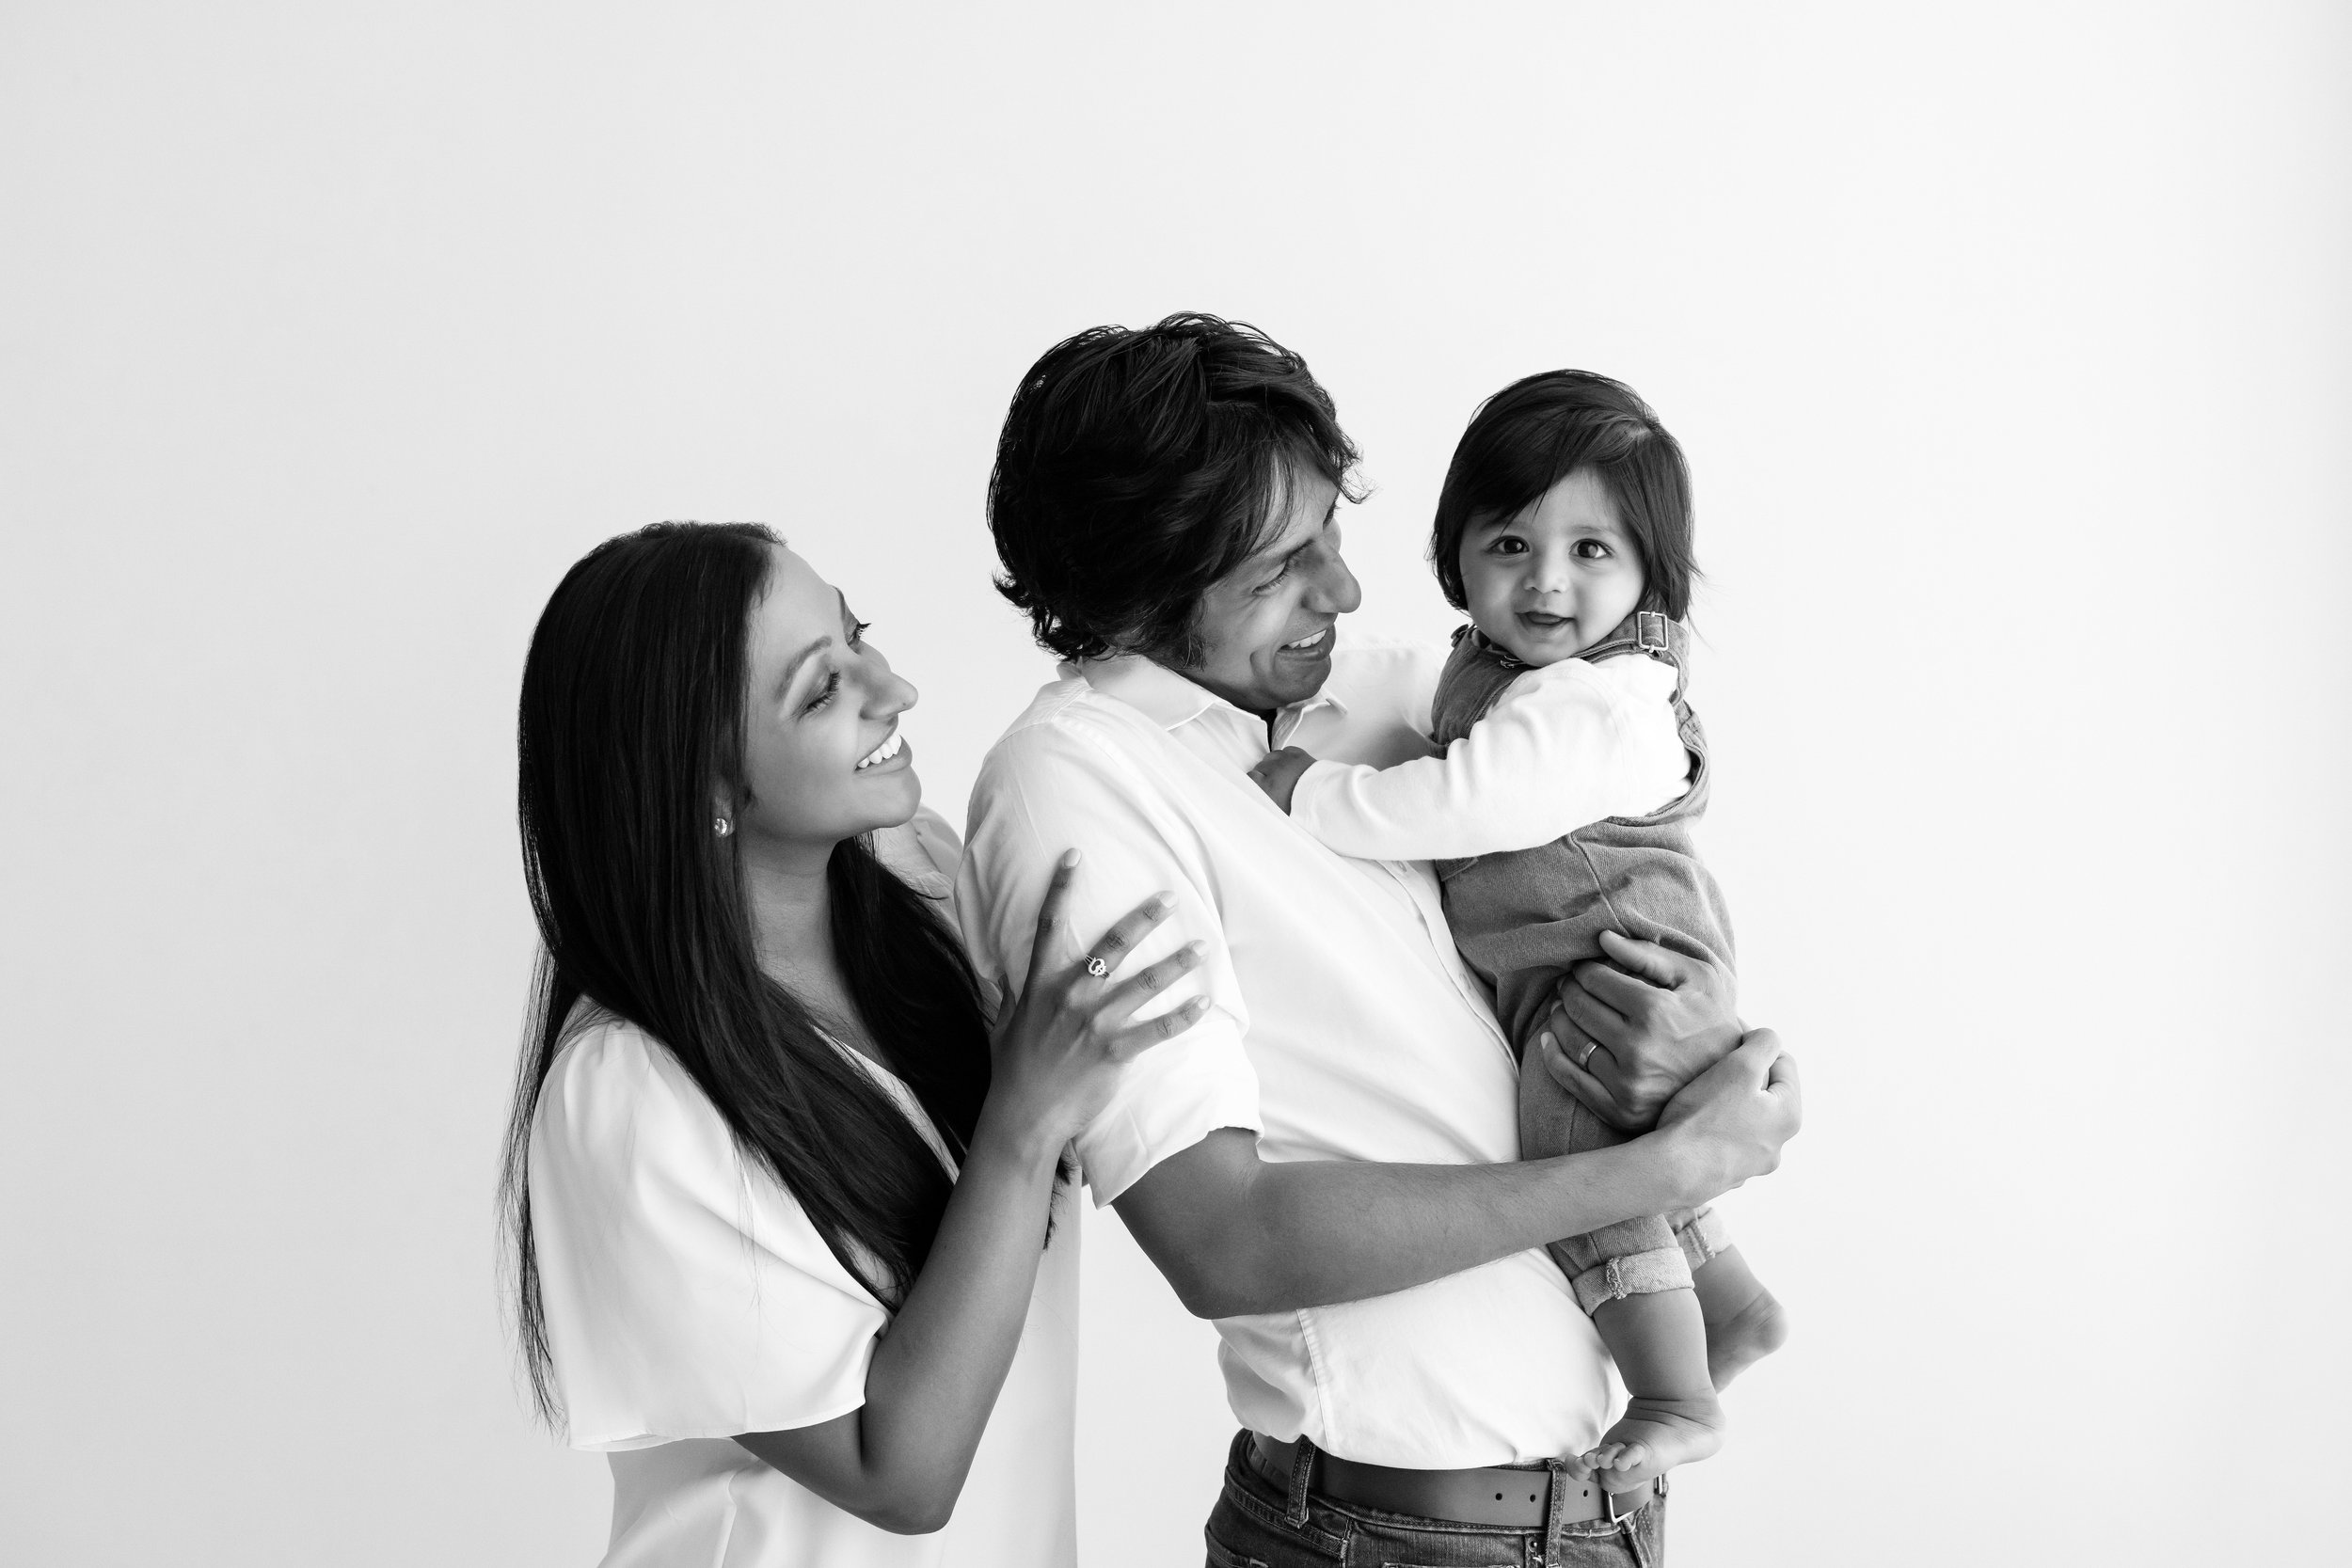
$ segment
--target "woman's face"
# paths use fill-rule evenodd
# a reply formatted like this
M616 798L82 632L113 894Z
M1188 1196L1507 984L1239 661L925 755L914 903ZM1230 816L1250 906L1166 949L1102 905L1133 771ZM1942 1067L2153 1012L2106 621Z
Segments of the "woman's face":
M790 550L774 546L769 581L749 620L744 770L748 800L720 804L720 815L733 815L747 851L820 862L840 840L910 820L920 801L920 786L897 719L918 700L914 687L894 674L839 594Z

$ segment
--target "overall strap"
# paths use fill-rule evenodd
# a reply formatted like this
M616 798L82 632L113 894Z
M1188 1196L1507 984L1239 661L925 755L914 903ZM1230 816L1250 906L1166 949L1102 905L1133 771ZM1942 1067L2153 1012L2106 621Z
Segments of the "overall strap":
M1681 701L1688 676L1687 653L1687 629L1679 623L1660 612L1637 610L1596 644L1576 656L1589 662L1631 654L1641 654L1667 664L1676 671L1675 700Z
M1687 627L1661 612L1637 610L1629 615L1600 640L1574 656L1588 662L1629 654L1643 654L1674 666L1679 675L1687 673ZM1472 646L1514 672L1527 667L1473 626L1465 625L1454 631L1454 638L1457 645L1467 639Z
M1626 654L1640 653L1680 667L1685 650L1683 627L1661 612L1635 610L1597 643L1576 656L1591 662Z
M1681 668L1687 656L1687 628L1662 612L1637 610L1628 616L1598 641L1573 656L1590 662L1627 654L1641 653ZM1514 671L1528 667L1473 626L1465 623L1452 634L1457 646L1467 639L1474 648Z

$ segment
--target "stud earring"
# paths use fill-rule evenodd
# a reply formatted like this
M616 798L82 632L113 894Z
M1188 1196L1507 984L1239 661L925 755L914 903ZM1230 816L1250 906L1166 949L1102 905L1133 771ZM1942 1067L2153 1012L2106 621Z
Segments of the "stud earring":
M714 817L712 825L715 835L724 838L733 832L733 826L729 818L723 816Z

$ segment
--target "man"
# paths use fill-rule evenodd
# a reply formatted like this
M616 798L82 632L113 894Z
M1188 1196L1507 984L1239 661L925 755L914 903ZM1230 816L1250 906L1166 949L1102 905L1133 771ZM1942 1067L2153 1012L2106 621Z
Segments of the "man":
M1191 1312L1216 1320L1238 1434L1210 1529L1210 1561L1428 1560L1432 1537L1512 1538L1548 1562L1657 1560L1664 1486L1609 1498L1574 1460L1602 1431L1607 1386L1601 1345L1542 1244L1610 1222L1699 1203L1772 1166L1800 1118L1794 1069L1766 1031L1740 1040L1726 974L1648 944L1623 942L1564 986L1547 1059L1613 1121L1658 1130L1610 1150L1517 1164L1516 1068L1486 995L1455 954L1428 866L1342 858L1295 830L1246 776L1269 749L1291 743L1335 761L1387 763L1424 753L1436 659L1409 649L1340 646L1335 625L1361 597L1340 552L1336 510L1357 455L1303 361L1248 327L1181 315L1144 331L1100 327L1056 347L1025 377L1007 419L989 497L1005 592L1066 664L989 754L973 795L959 902L975 962L1000 985L1024 974L1039 900L1063 849L1081 848L1073 927L1091 932L1155 891L1172 894L1176 913L1150 941L1151 956L1197 942L1203 959L1168 1004L1204 989L1213 1007L1188 1034L1140 1057L1076 1148L1096 1202L1113 1205Z

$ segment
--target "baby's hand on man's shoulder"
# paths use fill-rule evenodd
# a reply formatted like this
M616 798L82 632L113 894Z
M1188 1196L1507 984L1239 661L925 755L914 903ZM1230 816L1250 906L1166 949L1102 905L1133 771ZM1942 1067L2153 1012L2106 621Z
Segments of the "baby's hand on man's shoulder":
M1290 812L1295 784L1302 774L1317 759L1297 747L1283 747L1269 752L1248 770L1248 775L1286 815Z

